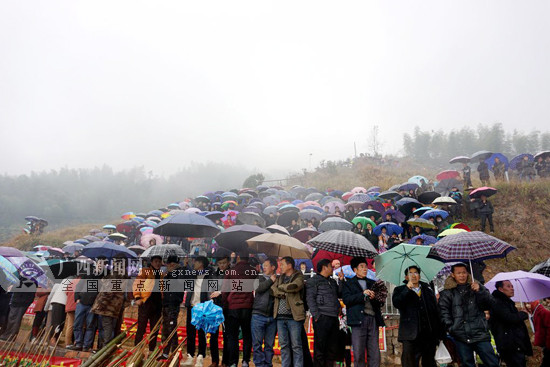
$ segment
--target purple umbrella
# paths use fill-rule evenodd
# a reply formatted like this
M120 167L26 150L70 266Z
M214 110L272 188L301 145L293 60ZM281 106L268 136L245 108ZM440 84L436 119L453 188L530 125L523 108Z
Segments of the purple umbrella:
M345 205L341 203L334 201L326 203L323 207L323 210L325 207L329 207L328 208L329 213L334 214L337 208L342 214L345 210Z
M368 201L363 204L362 209L373 209L381 213L382 213L385 211L385 207L380 202L376 201Z
M399 223L401 223L405 221L405 215L399 211L394 209L388 209L383 215L384 220L388 214Z
M484 260L505 257L507 253L517 248L497 238L480 231L473 231L459 233L451 236L447 236L437 242L432 248L430 256L446 262L453 261L463 261Z
M411 244L415 244L417 239L422 239L423 241L423 245L431 245L437 243L438 239L435 237L423 234L419 235L418 235L411 238L408 243Z
M305 243L311 238L312 239L321 233L315 230L316 229L308 228L303 228L292 235L292 237L293 237L304 243Z
M6 257L25 257L25 256L22 252L15 248L10 247L0 246L0 255Z
M516 271L512 272L504 272L498 274L485 284L485 287L491 292L495 290L495 285L497 281L510 281L514 287L514 295L511 299L517 302L530 302L548 297L550 297L550 278L547 277L541 274L533 273L522 271Z

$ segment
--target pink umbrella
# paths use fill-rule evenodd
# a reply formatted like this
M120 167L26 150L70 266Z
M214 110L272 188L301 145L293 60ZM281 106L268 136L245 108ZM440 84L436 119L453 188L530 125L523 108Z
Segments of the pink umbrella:
M351 191L353 194L358 193L365 193L365 194L367 193L367 189L363 187L356 187L351 190Z
M328 207L328 209L329 213L334 214L337 208L340 212L344 212L345 211L345 207L344 204L334 201L333 201L326 203L323 207L323 208Z
M151 233L147 234L142 235L140 243L142 247L148 248L151 246L150 242L151 240L155 240L157 246L158 245L163 243L163 238L159 235Z
M342 199L346 201L352 196L355 194L352 192L347 192L342 195Z
M437 174L436 177L437 180L440 181L448 179L452 179L457 178L461 175L460 174L458 171L454 170L446 170Z

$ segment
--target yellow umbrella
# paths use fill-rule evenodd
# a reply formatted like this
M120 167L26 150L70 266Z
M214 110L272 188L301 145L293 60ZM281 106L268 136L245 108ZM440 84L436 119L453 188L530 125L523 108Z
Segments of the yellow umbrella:
M259 253L263 253L268 256L277 257L281 257L290 256L296 259L309 259L311 255L307 247L301 242L295 238L279 233L266 233L254 237L246 241L250 250L253 250Z
M467 232L466 230L458 228L451 228L441 232L438 236L439 238L451 235L459 234L460 233Z

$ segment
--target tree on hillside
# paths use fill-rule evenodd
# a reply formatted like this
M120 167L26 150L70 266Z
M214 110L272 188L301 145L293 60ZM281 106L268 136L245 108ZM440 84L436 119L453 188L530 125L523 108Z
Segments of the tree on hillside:
M259 185L263 184L262 183L265 179L264 175L262 173L259 173L251 175L244 181L243 186L245 188L255 188Z

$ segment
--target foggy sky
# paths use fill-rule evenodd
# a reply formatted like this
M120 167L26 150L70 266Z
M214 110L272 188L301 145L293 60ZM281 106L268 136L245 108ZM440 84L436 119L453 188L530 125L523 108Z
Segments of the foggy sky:
M33 170L91 167L109 164L117 170L142 165L158 174L168 174L192 162L231 162L268 172L284 172L309 167L309 153L314 167L320 160L351 157L355 141L359 152L367 150L367 139L372 125L379 124L385 153L402 152L402 132L411 132L415 124L429 130L499 122L507 129L546 130L550 106L549 3L545 1L382 1L376 2L272 1L4 1L0 2L0 123L2 135L0 173L27 173Z

